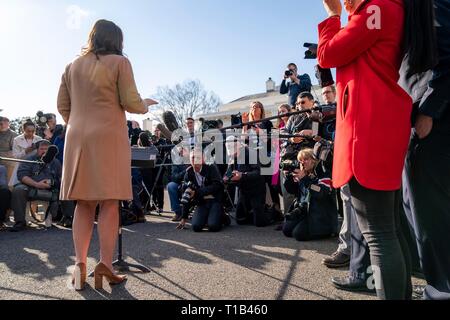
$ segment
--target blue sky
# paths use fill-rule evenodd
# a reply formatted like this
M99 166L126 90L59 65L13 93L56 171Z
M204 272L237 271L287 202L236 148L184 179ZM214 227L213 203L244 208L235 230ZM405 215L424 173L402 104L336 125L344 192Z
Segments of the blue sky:
M34 115L39 108L49 112L56 112L56 98L62 72L66 64L75 58L86 41L90 29L95 21L102 18L114 21L123 29L125 36L125 52L132 62L138 87L142 96L147 97L155 93L158 86L173 85L186 79L199 79L206 88L217 93L225 103L248 94L264 92L266 80L271 76L279 85L286 64L295 61L303 72L308 72L316 83L313 70L314 61L304 61L303 42L317 42L317 25L326 17L321 0L240 0L174 0L124 1L110 0L84 1L28 0L0 0L0 109L4 109L3 113L10 117Z

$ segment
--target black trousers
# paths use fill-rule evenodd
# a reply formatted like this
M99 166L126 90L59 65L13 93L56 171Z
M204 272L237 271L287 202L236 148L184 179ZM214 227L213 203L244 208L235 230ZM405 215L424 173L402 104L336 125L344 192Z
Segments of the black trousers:
M355 209L358 224L363 235L369 246L373 277L378 297L383 300L409 300L412 296L411 269L411 259L408 246L401 227L400 220L400 210L401 202L400 191L390 192L370 190L361 186L354 178L350 183L350 187L352 198L352 203Z
M434 300L450 299L450 110L440 123L435 123L435 127L427 138L420 141L413 131L410 147L405 167L403 179L404 190L405 208L406 214L415 232L422 269L428 284L425 291L425 299Z
M371 275L367 273L370 266L371 266L369 246L364 238L358 225L356 216L354 210L352 210L350 222L351 230L351 258L349 272L350 278L360 280L367 280ZM412 270L416 275L420 275L422 277L423 272L421 268L418 253L417 245L415 241L415 237L404 211L400 210L400 224L404 235L408 245L409 251L411 255L411 264Z
M6 213L9 208L10 208L11 194L10 190L6 187L0 187L0 224L5 222Z
M239 197L238 202L236 208L236 220L239 225L252 224L258 227L265 227L271 224L271 217L265 210L266 189L265 188L264 181L262 181L263 188L255 186L256 192L249 192L249 190L243 190L241 187L239 190Z

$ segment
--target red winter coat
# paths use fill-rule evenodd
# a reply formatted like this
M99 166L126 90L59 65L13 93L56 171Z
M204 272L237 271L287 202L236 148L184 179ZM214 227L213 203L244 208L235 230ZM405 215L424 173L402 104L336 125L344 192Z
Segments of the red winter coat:
M338 107L333 176L333 183L336 188L342 187L355 177L360 184L369 189L385 191L400 190L403 167L409 142L411 126L410 117L412 110L412 101L408 94L398 85L400 65L403 57L402 46L404 19L403 0L366 0L358 8L354 14L350 16L348 25L342 29L339 17L330 17L319 25L320 41L318 51L319 64L324 68L337 68L337 81ZM381 28L372 27L375 22L381 22Z

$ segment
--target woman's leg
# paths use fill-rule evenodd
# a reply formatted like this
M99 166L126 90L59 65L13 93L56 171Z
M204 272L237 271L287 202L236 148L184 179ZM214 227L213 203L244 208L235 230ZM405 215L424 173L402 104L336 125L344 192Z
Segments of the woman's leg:
M100 246L100 261L112 271L113 271L113 266L112 266L114 251L115 250L118 236L119 220L119 201L115 200L108 200L100 203L100 210L98 218L98 231Z
M94 226L95 218L95 210L98 202L78 201L75 211L74 219L72 228L73 230L73 236L74 244L76 255L76 264L82 263L86 265L87 263L87 257L92 236Z
M376 289L379 298L385 300L404 300L406 296L406 265L403 251L399 240L395 217L397 209L396 198L396 192L386 192L370 190L362 187L354 178L350 183L352 202L356 212L358 224L363 234L369 245Z

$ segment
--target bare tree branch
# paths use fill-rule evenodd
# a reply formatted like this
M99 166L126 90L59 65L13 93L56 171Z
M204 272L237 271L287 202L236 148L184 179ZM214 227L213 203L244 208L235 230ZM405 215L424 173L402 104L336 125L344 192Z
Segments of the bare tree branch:
M159 102L159 105L154 109L162 113L168 111L172 111L174 114L179 124L184 124L186 119L200 114L217 112L221 102L220 98L214 92L205 90L203 86L199 80L188 80L184 82L176 85L172 88L166 87L168 86L158 88L155 97ZM161 116L154 116L161 122Z

